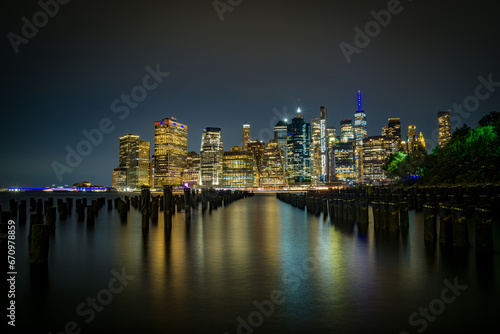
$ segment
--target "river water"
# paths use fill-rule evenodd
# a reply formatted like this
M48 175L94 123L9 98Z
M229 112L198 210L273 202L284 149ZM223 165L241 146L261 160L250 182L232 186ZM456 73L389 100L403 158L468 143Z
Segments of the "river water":
M176 213L170 233L164 230L162 212L158 222L143 232L139 213L131 209L127 223L121 223L117 211L100 210L94 228L77 221L75 212L66 220L57 222L56 232L50 238L49 264L46 272L29 268L28 225L16 225L16 330L23 333L319 333L490 333L497 327L500 280L500 259L497 251L491 255L477 254L474 247L463 250L444 249L438 245L426 246L423 240L423 216L411 210L409 231L399 233L374 231L372 217L368 233L360 234L355 227L334 224L326 217L312 215L277 200L273 194L258 194L210 213L194 212L191 224L185 224L184 213ZM117 194L105 194L106 198L115 198ZM1 199L5 211L7 197Z

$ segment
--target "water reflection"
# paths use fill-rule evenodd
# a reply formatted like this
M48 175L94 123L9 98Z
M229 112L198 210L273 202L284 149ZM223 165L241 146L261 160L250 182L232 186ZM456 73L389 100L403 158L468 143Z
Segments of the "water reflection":
M438 297L445 279L453 281L455 277L469 287L446 312L427 329L426 333L469 330L468 319L475 317L482 320L472 330L480 330L485 327L496 306L500 263L497 254L476 254L474 247L460 250L423 242L423 218L421 213L410 211L410 227L397 233L374 229L372 214L369 209L370 223L366 231L359 231L356 225L332 222L322 214L316 216L278 201L271 195L258 195L210 212L202 212L200 207L194 212L190 224L186 224L183 213L175 213L171 229L165 228L163 213L159 213L158 222L142 230L140 213L131 209L126 224L122 224L116 211L101 211L92 229L84 221L78 222L74 214L64 221L57 220L56 232L51 236L49 263L46 273L30 271L27 238L27 225L18 227L19 297L19 318L33 320L20 323L21 329L30 332L59 332L69 320L74 319L87 332L111 331L174 332L236 333L240 319L247 321L249 316L258 310L254 303L269 299L272 291L283 291L285 298L283 305L275 305L271 316L265 318L255 333L300 332L415 332L408 322L409 314ZM112 269L122 269L136 277L93 322L87 325L75 313L76 305L106 287Z

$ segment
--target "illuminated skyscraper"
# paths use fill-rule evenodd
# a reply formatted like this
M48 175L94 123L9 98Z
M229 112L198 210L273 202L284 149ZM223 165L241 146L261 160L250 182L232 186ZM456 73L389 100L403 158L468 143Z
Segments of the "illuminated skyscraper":
M340 142L334 143L331 147L330 154L330 158L332 161L334 171L330 181L352 181L356 179L355 160L355 150L354 139L344 143Z
M372 136L363 140L363 177L364 181L378 183L386 179L385 172L383 166L392 150L392 141L390 138L382 136Z
M265 144L263 141L253 140L255 141L251 141L247 144L247 148L246 150L250 152L253 156L254 167L253 168L253 174L254 186L257 187L260 185L260 171L262 164L263 159L265 150Z
M418 138L418 144L424 149L426 149L425 139L421 131L420 134Z
M311 120L311 150L310 148L311 154L311 183L316 186L320 182L321 172L321 118L315 118Z
M288 121L289 120L285 119L283 121L279 121L274 127L274 138L277 142L279 147L283 152L284 162L284 167L286 171L287 165L287 127Z
M293 185L310 184L311 180L310 152L311 132L311 128L309 123L305 123L303 117L300 113L300 107L298 110L298 114L287 127L288 134L287 137L287 161L288 159L287 172L288 184Z
M252 153L246 150L241 147L235 146L228 152L223 152L223 183L224 187L233 188L247 188L252 187L254 182L253 177L253 171L254 161Z
M119 167L115 169L113 173L114 182L114 187L122 189L127 188L132 189L130 190L138 189L142 186L149 186L150 170L150 143L140 139L140 135L127 134L124 136L120 137L120 146Z
M410 125L408 126L407 145L407 152L410 153L413 151L415 146L418 142L418 140L416 126L412 125Z
M190 187L193 186L197 185L199 181L200 163L200 155L193 151L187 153L187 162L186 160L187 165L183 173L183 184L187 183Z
M312 119L311 124L312 131L311 138L311 176L313 184L323 183L327 181L327 154L326 119L327 112L325 107L323 105L320 109L320 118Z
M361 108L361 93L359 89L358 92L358 110L355 112L354 117L354 134L356 142L356 145L362 145L363 143L363 139L367 138L367 127L366 116L365 112Z
M388 121L387 131L385 136L390 139L391 139L392 144L392 151L393 153L400 150L401 142L401 128L400 119L398 118L389 118Z
M200 186L207 188L212 187L222 187L223 167L223 142L220 128L208 127L203 130L200 154Z
M248 124L245 122L243 126L242 135L242 147L243 149L247 149L247 145L249 141L250 143L251 137L251 131L250 124Z
M354 139L354 131L352 125L352 120L350 119L345 119L340 122L340 140L343 144L349 141Z
M388 137L396 140L399 142L401 141L401 127L400 118L389 118L388 121L388 131L387 135Z
M383 126L382 128L381 135L387 137L388 135L388 126Z
M182 184L182 175L187 164L187 134L188 128L186 125L179 123L173 118L166 118L155 123L155 137L153 163L154 171L154 187L157 188L167 185L172 185L176 186Z
M267 187L281 186L285 185L284 160L284 156L283 151L276 140L270 140L266 147L262 163L260 175L260 185Z
M338 142L338 138L336 136L336 128L332 126L328 126L326 129L326 134L327 152L326 157L327 155L327 182L331 182L335 181L335 180L334 160L332 158L331 152L336 142Z
M439 133L438 142L439 147L443 147L451 138L451 116L450 111L439 111L438 114L438 129Z

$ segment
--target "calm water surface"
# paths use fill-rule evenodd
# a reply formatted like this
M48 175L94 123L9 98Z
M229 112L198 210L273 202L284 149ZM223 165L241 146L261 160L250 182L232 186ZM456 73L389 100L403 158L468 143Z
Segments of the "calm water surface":
M74 322L81 333L333 333L414 333L425 328L425 333L488 333L491 326L497 327L500 280L500 263L498 251L492 256L477 255L473 247L464 251L448 250L435 246L426 246L423 241L423 218L421 213L410 212L410 229L405 233L381 233L374 231L372 218L368 234L360 234L356 228L332 224L328 217L315 216L278 201L273 194L259 194L210 213L194 212L191 225L186 225L183 212L175 214L171 233L165 233L162 212L156 225L152 223L148 232L142 232L139 212L132 210L126 223L120 223L117 211L101 210L93 228L77 221L75 211L67 220L57 221L56 231L51 237L48 269L46 274L29 268L28 225L17 225L17 329L24 333L64 333L66 324ZM450 304L439 301L447 279L452 285L455 280L466 287ZM110 280L123 270L129 277L120 292L108 293ZM428 320L418 313L413 326L409 322L409 317L420 308L430 306L437 313ZM87 298L97 298L107 305L97 304L98 311L91 311ZM6 207L8 196L3 196L1 206ZM113 280L115 291L123 286ZM454 294L448 291L444 298L452 298ZM118 195L106 194L107 199Z

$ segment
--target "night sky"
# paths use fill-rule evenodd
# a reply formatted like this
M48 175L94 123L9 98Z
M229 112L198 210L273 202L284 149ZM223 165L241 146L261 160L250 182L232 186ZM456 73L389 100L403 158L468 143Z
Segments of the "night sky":
M219 16L212 1L71 1L59 7L59 11L32 37L17 45L17 54L9 38L9 32L22 36L23 16L33 23L33 17L41 8L37 1L8 1L3 8L2 79L2 149L0 187L19 187L61 185L87 180L95 184L110 186L112 169L118 165L119 136L129 133L138 134L153 145L154 122L172 116L188 126L188 151L200 151L202 129L209 126L222 128L225 151L241 142L241 127L245 120L252 125L252 138L268 141L279 116L292 116L300 103L306 121L319 116L319 106L327 106L327 125L339 128L340 119L352 117L357 107L356 92L361 89L369 135L379 135L388 117L401 117L403 138L410 123L425 135L429 150L434 146L438 110L453 109L454 104L470 103L472 111L464 113L453 112L452 125L467 124L474 127L482 116L492 110L500 110L500 84L478 90L484 99L474 106L478 76L500 83L499 49L500 21L490 1L434 1L426 0L402 1L388 24L378 32L373 30L368 44L352 55L349 64L339 46L343 42L355 46L355 26L364 31L367 23L375 20L370 11L386 10L394 1L268 1L246 0ZM111 129L83 160L58 180L52 166L54 160L66 166L67 145L74 149L85 138L81 131L96 129L104 118L110 119ZM142 84L148 67L170 73L127 114L113 111L112 102Z

